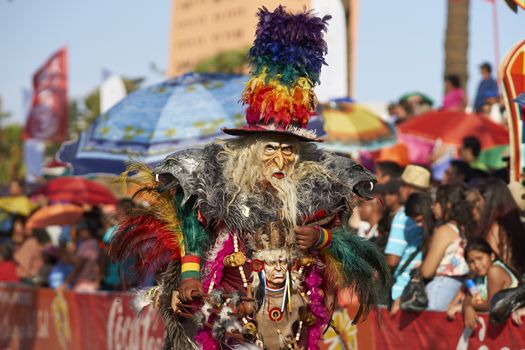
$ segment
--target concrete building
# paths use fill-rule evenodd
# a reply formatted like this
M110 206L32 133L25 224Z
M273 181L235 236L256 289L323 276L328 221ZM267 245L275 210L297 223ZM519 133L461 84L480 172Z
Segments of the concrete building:
M262 6L272 9L283 3L281 0L172 0L172 17L168 69L168 76L175 76L193 69L198 62L224 51L250 47L253 41L254 33L257 22L256 13L258 8ZM285 5L292 10L299 10L305 7L309 8L310 0L288 0Z
M349 18L348 12L351 7L350 3L357 3L357 0L219 0L172 0L172 15L167 72L169 77L176 76L192 70L199 62L225 51L248 48L252 45L257 21L256 13L258 8L265 6L271 10L282 4L292 11L301 11L321 3L324 5L328 2L337 3L346 18ZM342 39L345 53L345 57L353 57L353 47L348 39L350 46L346 48L346 39ZM350 76L354 62L345 58L349 64L342 74ZM351 81L349 77L346 89L351 88ZM352 34L349 38L355 37Z

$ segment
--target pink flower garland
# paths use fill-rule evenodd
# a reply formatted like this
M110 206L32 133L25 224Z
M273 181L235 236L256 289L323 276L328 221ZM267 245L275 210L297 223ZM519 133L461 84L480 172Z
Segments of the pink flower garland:
M225 257L233 252L234 249L233 244L233 239L231 234L229 234L222 247L214 260L210 260L206 262L204 269L207 272L203 278L203 288L206 294L212 281L215 284L222 279L223 270L224 266L223 262ZM219 346L217 342L213 337L210 329L200 329L197 333L195 340L201 346L203 350L219 350Z
M324 305L320 286L323 281L318 267L314 265L310 268L305 281L309 292L311 292L309 296L310 300L310 304L308 306L309 311L316 317L316 323L308 328L308 350L319 350L319 344L322 334L322 329L329 323L329 316Z
M200 345L203 350L219 350L219 346L215 339L212 337L211 332L210 330L206 330L200 329L195 337L195 341Z

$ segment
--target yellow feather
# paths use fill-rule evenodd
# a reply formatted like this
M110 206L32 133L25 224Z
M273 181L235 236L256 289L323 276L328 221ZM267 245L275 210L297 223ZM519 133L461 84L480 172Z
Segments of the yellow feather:
M172 232L179 245L182 255L184 252L183 237L179 221L176 214L176 210L170 193L160 193L154 190L158 184L155 180L152 170L146 164L138 162L134 162L129 164L125 172L121 173L121 177L125 182L130 173L137 173L132 176L132 181L138 184L141 188L135 193L133 197L142 199L150 203L149 207L143 210L144 213L153 215L157 219L165 224L166 229Z
M325 250L323 250L321 254L322 259L326 265L325 271L325 275L329 281L329 285L333 286L337 289L341 289L347 287L346 280L342 272L343 268L342 264L334 258L332 254Z

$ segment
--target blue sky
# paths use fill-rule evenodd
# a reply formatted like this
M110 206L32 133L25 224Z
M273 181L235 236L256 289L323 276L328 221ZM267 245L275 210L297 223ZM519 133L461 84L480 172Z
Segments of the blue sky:
M31 75L55 50L64 45L68 45L70 70L69 89L70 97L77 98L86 94L101 82L103 68L128 77L146 76L148 85L163 79L149 68L152 62L162 69L166 67L168 55L168 42L171 0L96 0L82 1L60 0L0 0L0 95L3 99L4 109L14 113L9 122L22 122L25 118L22 99L22 89L31 87ZM446 0L414 0L382 1L360 0L360 8L355 87L355 99L364 102L385 102L393 100L405 92L415 90L423 91L439 102L442 98L444 54L443 50L446 18ZM491 4L485 0L471 0L469 63L470 79L467 92L472 99L479 79L478 66L481 61L494 61ZM515 14L508 9L502 0L497 0L500 38L500 58L516 43L525 38L525 10Z

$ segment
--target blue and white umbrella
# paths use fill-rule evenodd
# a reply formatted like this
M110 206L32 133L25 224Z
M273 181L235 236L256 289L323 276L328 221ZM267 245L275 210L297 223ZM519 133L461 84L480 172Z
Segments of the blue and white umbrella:
M78 139L64 144L58 154L59 159L72 164L75 175L94 173L108 173L117 174L125 170L126 162L130 159L137 159L150 164L155 164L174 151L202 145L219 138L227 137L220 129L238 127L244 124L244 108L239 101L245 83L250 78L245 75L221 74L200 74L190 73L153 86L138 90L131 94L104 114L99 116L87 131L83 132Z

